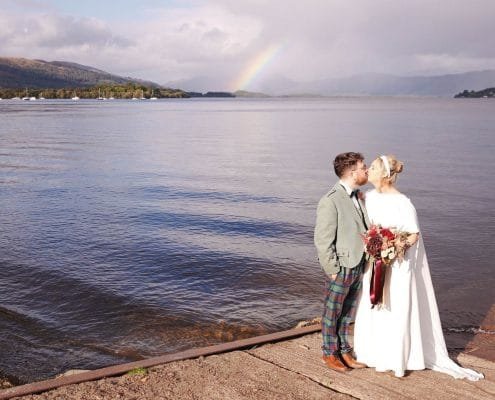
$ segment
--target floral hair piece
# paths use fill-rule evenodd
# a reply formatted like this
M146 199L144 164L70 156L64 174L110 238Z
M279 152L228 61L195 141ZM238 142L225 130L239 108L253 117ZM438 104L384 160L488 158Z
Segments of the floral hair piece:
M390 165L386 156L383 155L379 157L382 161L385 167L387 173L387 177L390 178L391 174Z

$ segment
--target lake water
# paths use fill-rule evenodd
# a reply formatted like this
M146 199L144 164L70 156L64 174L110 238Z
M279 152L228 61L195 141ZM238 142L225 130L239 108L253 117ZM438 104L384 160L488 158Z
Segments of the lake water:
M0 100L0 372L24 381L42 379L72 368L88 369L293 327L298 321L321 315L323 275L316 260L312 239L317 201L336 180L329 163L339 151L362 151L369 161L383 153L393 153L406 164L397 184L417 208L445 330L478 327L493 302L495 161L495 101L487 100L384 98L334 98L330 99L197 99L149 101L42 101L30 102Z

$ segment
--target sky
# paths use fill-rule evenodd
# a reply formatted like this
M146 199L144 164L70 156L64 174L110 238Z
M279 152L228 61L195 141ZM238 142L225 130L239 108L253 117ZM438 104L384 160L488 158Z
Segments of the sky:
M0 56L74 62L95 67L111 73L154 81L160 84L189 82L195 84L198 90L258 90L268 81L287 81L306 82L371 73L382 73L404 76L449 74L476 70L495 69L495 0L182 0L0 0Z

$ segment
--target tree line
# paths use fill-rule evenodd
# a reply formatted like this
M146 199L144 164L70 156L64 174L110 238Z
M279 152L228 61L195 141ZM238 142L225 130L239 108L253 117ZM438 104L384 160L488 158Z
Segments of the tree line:
M495 87L491 87L493 88L489 88L478 91L470 90L464 90L463 92L459 93L454 96L456 98L494 98L495 96Z
M47 99L70 99L77 96L82 99L96 99L100 97L107 98L112 97L116 99L149 98L153 97L160 98L186 98L191 97L188 93L179 89L152 87L131 83L123 85L97 85L89 87L46 88L38 88L34 89L26 88L22 89L16 88L0 88L0 98L8 99L18 97L34 97L38 98L43 97Z

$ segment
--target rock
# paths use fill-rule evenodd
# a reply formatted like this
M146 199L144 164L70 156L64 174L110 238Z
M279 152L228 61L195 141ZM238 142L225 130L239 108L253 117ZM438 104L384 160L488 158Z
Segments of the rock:
M301 321L297 324L295 328L300 328L308 326L316 325L320 325L321 323L321 317L315 317L315 318L305 321Z
M76 369L72 369L58 375L56 375L56 378L60 378L62 377L69 376L81 373L88 372L91 370Z

